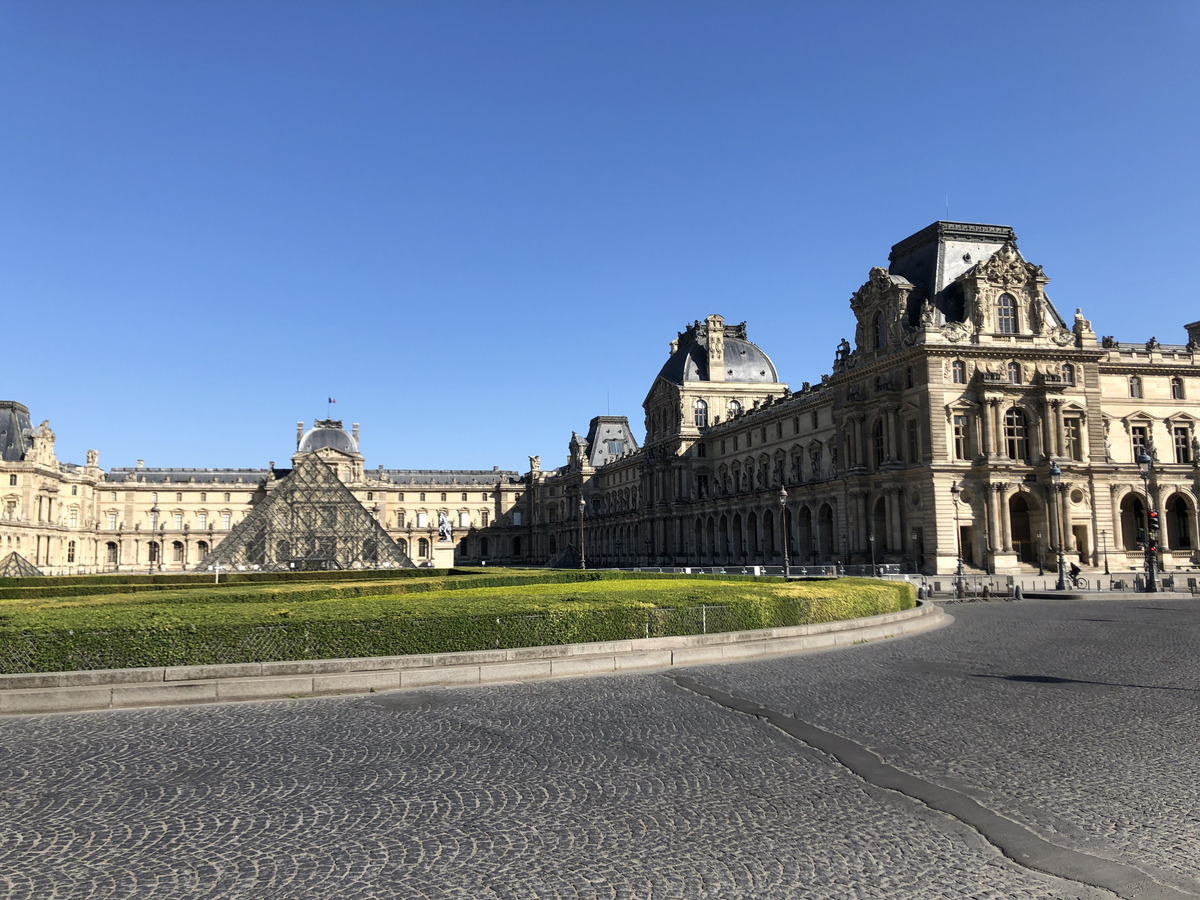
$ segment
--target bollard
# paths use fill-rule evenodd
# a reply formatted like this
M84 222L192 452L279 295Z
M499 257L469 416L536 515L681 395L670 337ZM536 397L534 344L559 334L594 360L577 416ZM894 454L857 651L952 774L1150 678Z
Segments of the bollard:
M1023 591L1021 585L1017 584L1014 588L1013 600L1023 600Z

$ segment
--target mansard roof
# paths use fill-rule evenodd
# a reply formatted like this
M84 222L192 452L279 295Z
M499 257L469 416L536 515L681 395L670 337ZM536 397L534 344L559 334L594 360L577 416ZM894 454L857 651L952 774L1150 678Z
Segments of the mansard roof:
M765 352L747 338L745 323L724 326L725 382L746 383L778 383L777 370ZM713 381L709 368L709 356L706 341L708 323L697 322L678 335L677 347L659 372L659 377L678 386L688 382Z
M0 401L0 460L11 462L21 461L31 444L29 437L32 427L28 408L16 401Z

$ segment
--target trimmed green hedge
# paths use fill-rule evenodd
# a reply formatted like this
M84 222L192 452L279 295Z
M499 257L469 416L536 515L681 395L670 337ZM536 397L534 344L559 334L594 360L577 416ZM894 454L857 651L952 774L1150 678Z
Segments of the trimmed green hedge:
M557 583L532 584L525 578L515 589L492 583L520 576L491 576L454 589L441 588L413 596L386 595L362 585L326 586L326 594L315 600L307 595L315 586L297 586L294 592L273 591L246 601L224 593L204 600L139 596L130 603L5 604L0 611L0 673L397 655L460 651L754 629L856 618L911 608L916 601L912 585L856 579L802 583L706 576L630 578L628 573L562 571L542 574L561 578Z

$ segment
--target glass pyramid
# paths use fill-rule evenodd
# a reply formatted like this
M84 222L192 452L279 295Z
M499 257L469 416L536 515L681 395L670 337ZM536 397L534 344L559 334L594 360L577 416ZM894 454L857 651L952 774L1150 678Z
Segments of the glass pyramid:
M287 476L196 566L197 571L211 571L217 564L225 571L288 571L397 568L414 568L414 564L327 465L317 455L302 457Z

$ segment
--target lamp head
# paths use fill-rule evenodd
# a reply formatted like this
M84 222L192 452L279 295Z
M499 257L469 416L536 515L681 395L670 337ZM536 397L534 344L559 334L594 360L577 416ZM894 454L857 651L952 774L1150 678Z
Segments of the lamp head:
M1052 462L1049 471L1049 476L1051 481L1054 485L1058 485L1061 481L1062 473L1056 462Z
M1149 456L1144 447L1141 447L1135 461L1140 468L1143 475L1148 474L1152 463L1152 458Z

